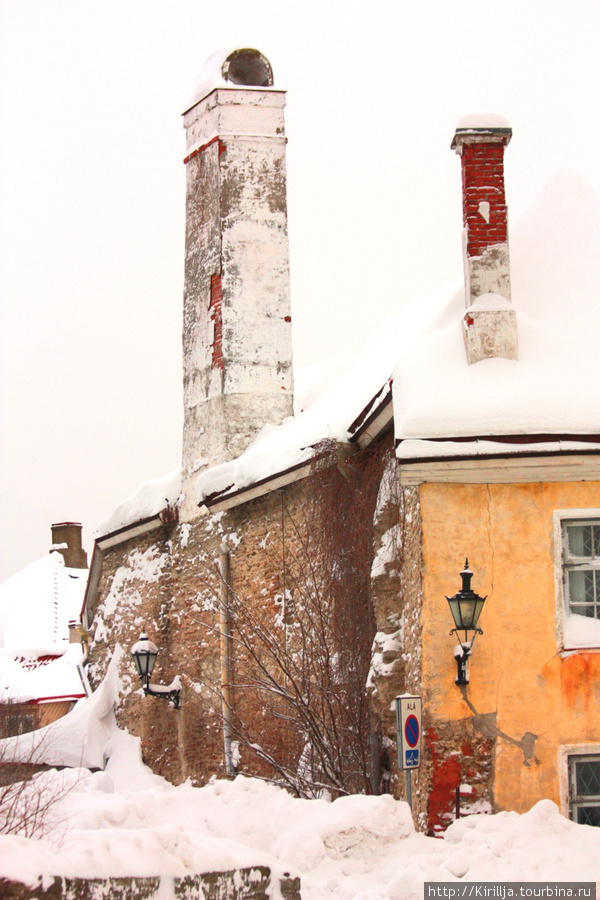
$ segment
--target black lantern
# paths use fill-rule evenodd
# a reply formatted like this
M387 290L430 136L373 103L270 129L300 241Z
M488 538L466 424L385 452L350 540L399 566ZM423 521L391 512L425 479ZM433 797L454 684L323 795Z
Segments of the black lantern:
M486 597L480 597L471 588L471 581L473 574L466 559L464 568L461 573L462 587L460 591L452 597L446 597L456 626L450 633L456 633L460 646L456 648L455 655L458 670L456 684L461 685L468 684L467 662L471 654L476 635L484 633L478 626L478 622ZM464 642L460 638L459 631L464 631L465 635ZM469 631L473 631L473 637L469 640Z
M150 679L158 654L158 650L155 644L148 637L144 629L141 634L139 639L133 646L131 651L137 671L142 680L142 685L145 695L161 697L170 701L176 709L180 707L180 689L176 684L178 677L170 686L157 685L151 686Z

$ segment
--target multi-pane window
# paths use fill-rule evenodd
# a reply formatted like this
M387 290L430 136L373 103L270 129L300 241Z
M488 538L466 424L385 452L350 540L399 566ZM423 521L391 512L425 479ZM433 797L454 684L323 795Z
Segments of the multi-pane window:
M592 756L569 756L569 779L570 811L571 817L576 823L596 826L600 826L600 755Z
M565 595L567 609L571 614L600 619L600 519L563 521L563 552Z

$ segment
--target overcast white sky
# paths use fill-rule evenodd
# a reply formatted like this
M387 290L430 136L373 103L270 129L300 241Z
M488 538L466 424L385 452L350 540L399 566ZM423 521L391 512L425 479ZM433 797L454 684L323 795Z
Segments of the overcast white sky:
M404 301L461 274L460 163L449 147L456 121L466 113L486 111L506 115L515 133L505 159L510 222L515 222L556 168L572 167L600 194L600 142L599 89L600 4L595 0L463 0L360 2L356 0L221 0L0 0L1 129L0 142L2 433L1 580L48 551L51 521L82 520L88 551L95 525L142 482L175 469L181 461L181 330L184 204L184 140L181 116L205 59L219 46L255 46L271 60L277 86L287 89L288 181L295 364L316 362L354 339Z

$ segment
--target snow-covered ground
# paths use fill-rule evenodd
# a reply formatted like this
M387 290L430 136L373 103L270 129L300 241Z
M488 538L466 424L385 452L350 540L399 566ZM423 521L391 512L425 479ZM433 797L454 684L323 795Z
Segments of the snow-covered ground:
M128 785L131 758L92 775L88 770L70 770L67 779L72 788L53 806L45 838L36 841L14 836L0 837L0 875L32 881L40 874L62 874L67 876L144 875L168 874L173 876L259 864L270 865L275 874L286 872L301 875L303 900L422 900L424 881L594 881L600 877L600 829L573 824L560 815L554 803L544 800L523 816L515 813L468 817L452 825L441 841L414 832L408 806L389 797L352 796L334 801L295 799L284 791L254 779L239 776L234 782L220 781L199 789L186 784L175 788L147 771L135 789ZM41 782L57 781L59 774L39 776Z
M40 875L76 877L184 875L262 864L270 866L276 878L285 872L302 877L302 900L421 900L425 881L600 881L600 829L574 824L562 816L553 802L545 799L523 816L513 812L465 817L450 827L441 840L415 833L408 805L388 797L351 796L334 800L302 800L259 780L240 776L233 781L220 780L198 789L187 783L176 787L150 771L142 762L139 740L117 728L113 711L120 687L117 673L121 650L117 648L104 682L92 696L79 702L72 712L46 729L0 742L0 760L44 758L54 766L64 762L74 768L37 774L28 788L37 799L46 789L54 799L37 840L17 835L0 835L0 875L34 884ZM77 765L100 767L104 770L92 772Z

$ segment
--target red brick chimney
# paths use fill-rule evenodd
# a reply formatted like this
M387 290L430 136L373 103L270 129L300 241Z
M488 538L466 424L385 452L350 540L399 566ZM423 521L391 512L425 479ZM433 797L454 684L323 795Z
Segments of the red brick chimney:
M463 256L465 276L465 297L467 309L463 320L465 343L469 364L491 357L518 359L516 315L511 303L510 266L509 258L507 212L504 183L504 150L512 137L512 130L503 117L487 115L476 115L464 118L458 124L451 146L461 157L463 205Z

